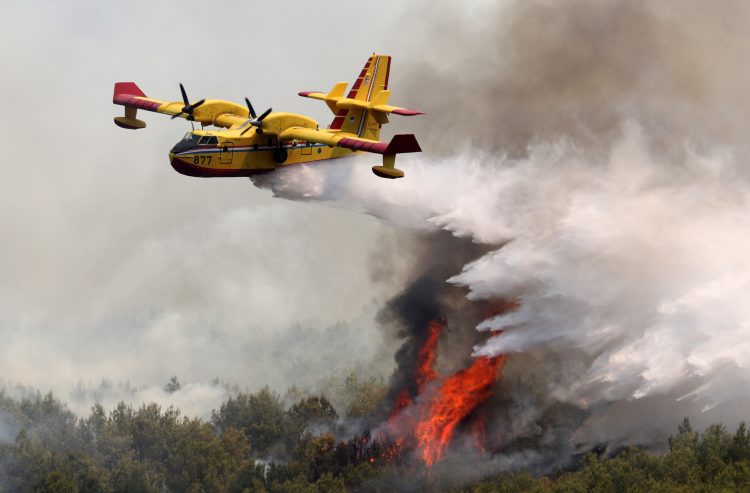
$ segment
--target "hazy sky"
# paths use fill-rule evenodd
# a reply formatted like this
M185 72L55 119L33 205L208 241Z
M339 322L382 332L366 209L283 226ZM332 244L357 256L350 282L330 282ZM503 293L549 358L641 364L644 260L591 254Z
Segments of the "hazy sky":
M479 352L514 352L503 381L518 397L508 415L527 416L527 429L517 420L504 432L535 434L536 418L559 402L582 406L593 413L575 434L580 444L648 443L682 418L746 420L750 361L747 349L750 238L747 134L750 130L747 2L603 0L487 2L414 1L358 2L92 2L6 2L0 19L3 158L0 171L0 380L55 390L84 407L92 396L85 389L107 379L141 388L130 399L168 401L159 388L176 374L188 388L168 398L189 413L205 415L223 394L209 383L214 376L245 387L309 385L354 368L387 375L394 354L372 321L383 302L404 286L416 230L441 227L471 239L509 245L471 264L452 281L472 290L473 298L520 298L522 309L483 325L505 331ZM373 50L393 55L393 103L426 111L427 118L395 120L383 135L414 129L426 153L400 158L408 178L394 183L375 179L367 161L342 161L274 175L291 195L310 192L319 202L295 202L274 198L245 179L205 180L181 176L170 168L166 153L190 125L145 113L149 128L134 133L117 128L111 120L123 110L111 104L113 82L132 80L154 98L179 99L178 81L184 83L191 98L252 98L255 108L306 112L325 125L331 117L325 105L296 96L299 90L324 90L354 78ZM123 394L120 386L103 397L108 405ZM533 371L544 385L524 387ZM387 218L401 230L354 209Z
M361 345L360 354L349 354L351 362L367 361L379 341L371 320L403 270L399 265L376 265L391 281L371 283L373 255L398 241L399 232L368 216L273 198L244 179L197 179L179 175L170 168L167 152L189 127L187 123L141 112L149 127L136 133L117 128L111 120L123 111L111 103L114 81L136 81L147 95L166 100L179 100L178 82L184 83L191 98L252 99L256 108L308 113L325 125L331 117L325 105L296 96L299 90L326 90L338 81L351 81L373 50L393 54L397 71L401 32L410 27L401 1L368 2L326 1L324 7L312 7L310 2L192 1L111 3L90 0L64 1L6 1L0 19L0 89L5 97L0 128L6 144L0 176L0 380L63 390L79 383L96 385L102 378L137 385L161 385L174 373L184 381L206 382L215 377L243 385L287 385L288 368L304 369L312 344L331 346L331 334L310 338L294 347L300 328L324 328L340 322L352 328L335 343ZM287 359L283 344L288 343L298 361Z

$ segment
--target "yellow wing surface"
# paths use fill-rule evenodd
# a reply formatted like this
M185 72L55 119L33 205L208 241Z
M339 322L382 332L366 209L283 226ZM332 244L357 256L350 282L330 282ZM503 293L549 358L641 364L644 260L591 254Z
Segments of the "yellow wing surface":
M125 106L125 117L115 117L115 123L121 127L131 129L145 128L145 122L136 119L136 113L138 109L186 118L199 122L205 125L212 125L225 128L231 128L243 124L248 118L249 113L246 107L229 101L219 100L206 100L189 115L183 111L185 107L184 102L168 102L147 97L139 87L134 82L119 82L115 84L113 99L114 104Z

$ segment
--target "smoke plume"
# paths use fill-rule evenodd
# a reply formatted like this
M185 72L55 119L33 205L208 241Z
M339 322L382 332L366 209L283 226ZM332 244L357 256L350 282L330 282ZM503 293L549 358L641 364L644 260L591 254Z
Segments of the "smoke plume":
M605 445L611 450L630 443L660 448L673 424L686 415L701 424L722 419L730 426L744 417L750 361L747 338L750 321L750 197L747 160L750 73L746 67L750 42L744 32L750 16L746 2L668 2L576 0L562 3L536 0L483 6L467 13L452 5L419 9L422 26L414 30L413 51L394 61L394 99L429 113L420 121L410 120L397 129L414 128L426 151L422 156L399 158L407 178L392 183L374 178L369 171L371 156L278 173L255 181L284 197L318 200L374 215L401 227L422 231L443 230L488 246L488 250L446 276L451 284L467 289L469 302L498 299L518 302L515 309L477 323L477 331L503 331L498 337L475 337L474 356L510 355L498 394L493 398L491 427L508 449L506 463L543 463L532 455L549 450L571 452ZM448 250L455 239L438 240ZM441 258L425 250L433 265Z

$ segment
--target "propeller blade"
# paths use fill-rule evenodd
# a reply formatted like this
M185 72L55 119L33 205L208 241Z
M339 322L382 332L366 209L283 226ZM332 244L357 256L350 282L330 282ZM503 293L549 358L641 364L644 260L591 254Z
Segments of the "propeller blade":
M190 105L186 92L182 83L179 84L179 85L182 96L183 101L185 106L190 106Z
M272 108L270 108L264 112L261 116L257 118L257 121L260 122L265 118L272 112Z
M201 99L201 100L188 106L189 110L189 111L187 112L192 113L192 111L200 106L205 103L205 99Z
M252 125L248 125L240 134L241 135L243 135L248 131L254 127Z
M181 113L178 113L172 116L171 119L175 119L183 115L182 111Z
M248 98L245 98L245 101L247 105L249 112L250 116L254 119L258 118L253 107L251 103Z

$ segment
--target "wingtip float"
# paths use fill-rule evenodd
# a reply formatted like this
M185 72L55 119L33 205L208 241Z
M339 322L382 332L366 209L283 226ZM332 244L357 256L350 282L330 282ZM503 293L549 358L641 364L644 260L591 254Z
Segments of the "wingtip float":
M354 152L368 152L382 155L382 165L371 168L377 176L390 179L403 177L405 172L395 167L396 154L422 152L414 135L395 135L390 142L380 142L380 130L388 121L388 114L411 116L424 114L416 110L389 105L390 92L388 88L391 56L372 54L347 95L345 82L336 84L330 92L302 91L300 96L324 101L335 116L328 129L321 130L316 121L304 115L267 110L258 116L247 97L244 105L222 100L202 99L191 103L183 86L179 84L183 101L170 102L149 98L134 82L118 82L114 86L113 104L125 106L124 116L114 117L115 124L124 129L142 129L147 123L137 118L137 110L152 111L200 123L203 129L190 131L170 150L170 161L175 170L186 175L200 177L243 177L274 170L281 166L321 161L350 155ZM205 129L209 126L220 127L216 129Z

